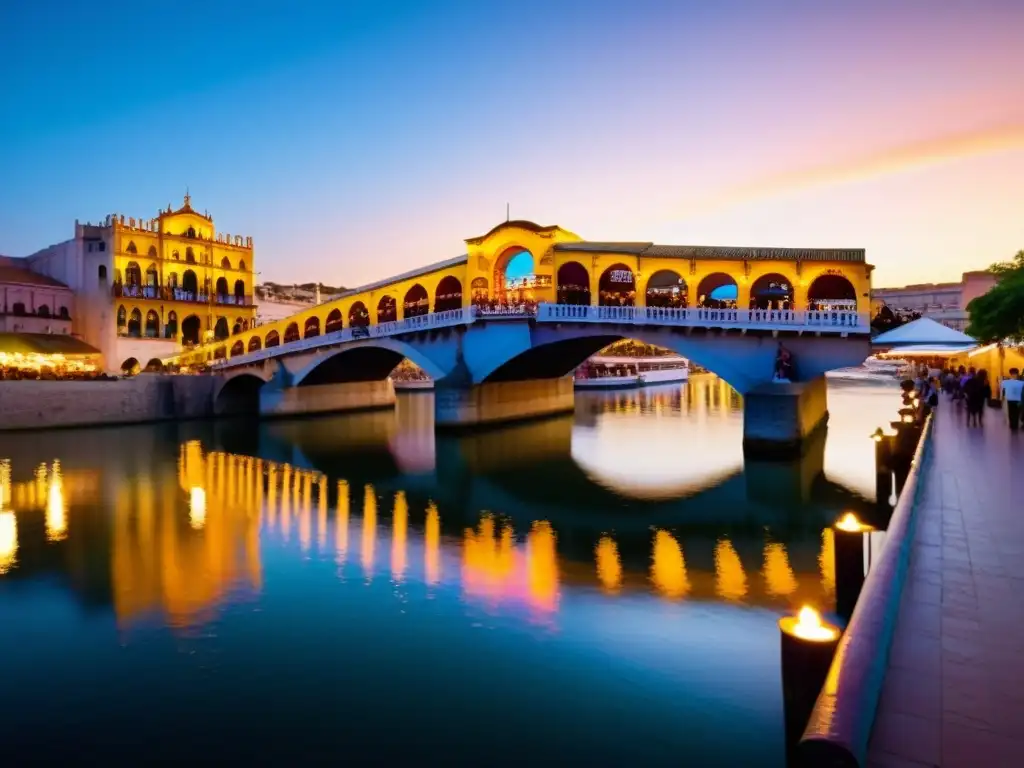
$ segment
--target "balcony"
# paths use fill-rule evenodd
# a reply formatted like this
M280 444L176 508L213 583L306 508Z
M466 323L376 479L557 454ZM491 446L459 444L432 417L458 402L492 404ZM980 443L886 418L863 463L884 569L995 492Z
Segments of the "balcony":
M254 296L250 295L211 294L207 291L191 291L175 286L124 284L115 282L112 286L112 297L117 298L142 299L183 302L192 303L250 307L254 306Z

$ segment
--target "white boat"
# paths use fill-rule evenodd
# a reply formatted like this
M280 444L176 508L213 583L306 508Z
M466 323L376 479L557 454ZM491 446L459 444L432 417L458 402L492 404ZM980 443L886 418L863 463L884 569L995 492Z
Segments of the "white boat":
M886 360L870 357L860 366L839 369L827 372L825 377L833 379L853 381L882 382L889 382L905 378L910 365L904 360Z
M687 381L689 373L688 360L675 354L670 356L639 357L615 356L594 356L578 368L574 376L576 389L595 389L630 388Z

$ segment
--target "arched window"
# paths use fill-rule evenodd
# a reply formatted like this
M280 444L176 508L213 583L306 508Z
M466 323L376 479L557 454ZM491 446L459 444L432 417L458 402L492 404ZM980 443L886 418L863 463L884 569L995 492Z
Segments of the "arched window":
M238 335L243 331L241 321L236 321L232 329L232 335Z
M216 282L216 293L219 299L228 295L228 281L223 277L219 277Z
M190 226L183 235L190 238L195 238L197 234L195 228Z
M17 316L22 316L26 315L26 311L25 304L21 302L15 302L12 306L12 313Z
M599 304L603 306L633 306L635 302L636 287L634 274L631 268L624 264L615 264L604 271L599 280Z
M98 278L100 282L106 281L108 272L106 266L101 264L98 268Z
M703 307L720 309L735 306L738 294L738 288L735 279L730 275L720 272L706 275L698 284L697 293L698 306Z
M181 322L181 339L182 343L191 345L198 344L201 330L201 322L198 316L194 315L189 315Z
M59 316L61 319L70 320L70 313L68 307L62 305L59 310Z
M325 326L325 333L332 333L343 328L342 312L338 309L334 309L327 315Z
M181 286L182 290L192 295L191 298L195 298L198 293L198 283L196 273L191 270L186 270L182 276Z
M389 322L397 320L397 303L395 299L389 295L385 295L379 301L377 307L377 323Z
M155 264L151 264L147 269L146 274L146 287L156 288L159 284L159 273Z
M123 375L129 376L137 374L139 371L139 363L137 359L132 356L124 361L121 366L121 371Z
M312 338L320 335L320 323L319 318L312 316L305 320L303 338Z
M176 273L172 272L167 275L166 279L167 287L172 290L178 288L178 277Z
M160 334L159 329L160 322L157 312L153 310L149 310L146 315L145 332L145 336L148 338L158 338Z
M39 317L49 318L51 315L49 307L45 304L42 304L37 307L36 312Z
M676 308L683 308L687 306L688 301L686 281L674 270L661 270L654 273L648 280L645 295L645 304L649 307Z
M151 245L148 250L148 257L155 259L159 256L155 246Z
M564 263L557 271L557 300L559 304L576 305L589 305L591 301L590 278L587 269L579 263L573 261Z
M215 323L214 332L214 338L219 341L225 339L229 336L228 320L224 317L219 317Z
M134 261L128 264L125 271L125 284L128 286L135 286L137 287L142 285L142 274L140 266Z
M128 335L136 338L141 336L142 317L141 312L137 307L130 312L127 328Z
M275 347L280 345L280 338L279 333L275 330L268 332L266 337L265 344L265 348L270 348Z
M192 264L196 263L194 253L192 247L186 247L186 262Z
M244 259L240 259L238 268L241 272L246 270L246 263Z
M407 292L404 298L403 306L405 318L415 317L428 314L429 310L429 299L426 289L422 286L418 284L414 284Z
M236 299L240 304L244 301L245 293L245 284L243 280L240 279L235 281L234 286L234 295Z
M292 322L286 328L283 340L285 344L298 341L300 337L299 330L297 323Z
M118 308L117 315L117 324L118 332L121 333L123 332L127 324L127 313L125 308L123 305Z
M808 290L808 308L819 310L845 310L856 311L858 304L856 290L851 281L841 274L824 274L816 278L811 284Z
M180 260L180 255L178 250L174 250L172 253L172 258L175 260Z
M227 257L223 257L221 263L221 269L231 269L231 265L230 261Z
M480 305L486 303L489 299L489 286L487 278L481 277L477 277L471 281L471 299L473 304Z
M250 338L248 345L248 352L252 352L259 351L262 347L262 343L260 337L256 336Z
M792 309L793 295L792 284L788 278L778 273L768 273L757 278L750 287L750 309L766 310L771 309Z
M133 241L129 241L129 242L125 250L128 253L133 254L137 254L137 250L136 246Z
M178 329L178 324L176 312L172 310L167 315L167 319L165 327L165 338L173 338L177 335Z
M368 327L370 323L369 313L364 303L360 301L356 301L350 308L348 314L350 327Z
M233 357L240 355L245 354L245 345L243 341L239 340L233 344L230 355Z
M454 276L448 275L440 280L435 291L434 304L434 312L439 312L460 309L462 305L462 286L460 281Z

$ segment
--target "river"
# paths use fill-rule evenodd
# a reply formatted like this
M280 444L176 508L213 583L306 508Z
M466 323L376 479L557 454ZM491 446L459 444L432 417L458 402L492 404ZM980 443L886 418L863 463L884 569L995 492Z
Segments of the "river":
M689 383L641 390L579 393L573 416L464 436L434 436L430 393L402 394L396 411L287 421L195 423L0 435L0 754L5 765L52 760L131 766L154 761L489 765L785 765L777 618L805 602L829 611L835 599L828 526L841 512L869 507L875 491L870 431L894 417L896 387L829 384L829 433L798 463L743 462L740 399L719 379L698 375Z

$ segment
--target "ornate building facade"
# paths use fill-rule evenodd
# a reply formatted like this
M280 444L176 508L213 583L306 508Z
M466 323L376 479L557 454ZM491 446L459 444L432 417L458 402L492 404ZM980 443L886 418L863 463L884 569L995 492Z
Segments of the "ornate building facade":
M225 338L251 328L255 319L253 238L217 233L212 217L193 209L187 193L182 206L175 211L170 204L153 219L134 218L114 213L98 224L75 222L75 237L32 254L26 260L31 270L63 282L75 291L77 302L76 333L103 352L107 370L127 370L175 354L181 347Z

